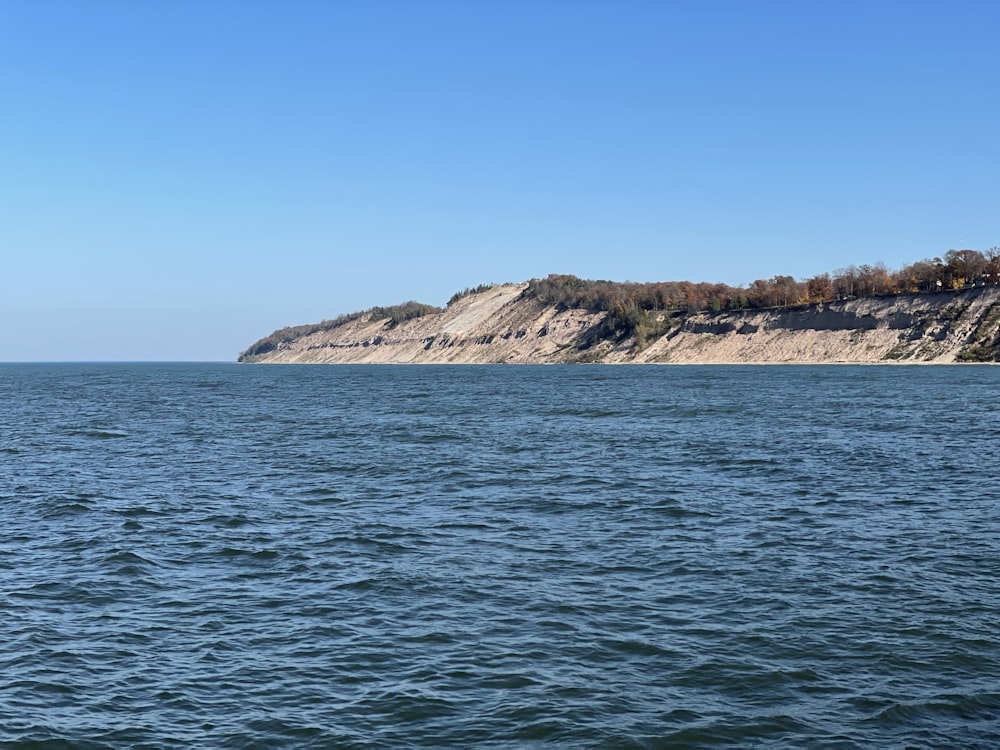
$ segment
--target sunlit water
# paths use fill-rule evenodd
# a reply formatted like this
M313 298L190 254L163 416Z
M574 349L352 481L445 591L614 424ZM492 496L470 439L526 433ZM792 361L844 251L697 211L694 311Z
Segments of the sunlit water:
M205 365L0 365L0 747L603 747L996 747L1000 742L999 367L324 367Z

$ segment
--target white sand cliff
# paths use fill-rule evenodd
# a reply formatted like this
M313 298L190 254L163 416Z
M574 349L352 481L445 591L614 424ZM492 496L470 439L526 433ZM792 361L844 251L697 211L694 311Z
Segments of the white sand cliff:
M561 310L521 294L528 284L507 284L466 295L441 312L393 324L389 320L364 317L330 328L275 341L276 334L255 344L240 357L241 361L267 363L548 363L577 362L630 363L950 363L966 358L972 349L982 352L995 351L1000 340L1000 286L979 287L958 292L865 298L790 308L722 312L660 313L666 332L642 346L633 338L620 338L601 325L607 313L575 309Z

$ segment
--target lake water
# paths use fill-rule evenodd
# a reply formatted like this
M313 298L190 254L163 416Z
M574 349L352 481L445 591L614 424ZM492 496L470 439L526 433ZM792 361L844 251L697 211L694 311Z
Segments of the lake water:
M0 746L5 748L412 747L996 747L1000 742L999 367L572 367L124 365L0 365Z

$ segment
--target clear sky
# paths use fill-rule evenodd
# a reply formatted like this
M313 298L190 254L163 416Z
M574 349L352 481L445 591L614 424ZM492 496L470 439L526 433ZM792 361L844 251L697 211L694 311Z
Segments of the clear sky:
M695 280L744 284L779 273L802 278L856 263L886 262L892 268L953 249L1000 246L1000 1L559 0L0 0L0 360L226 360L274 329L410 299L440 305L462 287L563 273L618 280Z

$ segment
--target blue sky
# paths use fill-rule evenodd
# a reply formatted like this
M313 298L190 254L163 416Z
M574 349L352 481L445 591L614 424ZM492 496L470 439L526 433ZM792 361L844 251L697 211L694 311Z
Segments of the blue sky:
M0 360L226 360L276 328L409 299L440 305L462 287L562 273L619 280L696 280L743 284L782 273L802 278L856 263L883 261L893 268L952 249L1000 246L1000 47L998 2L838 2L573 0L321 0L127 0L0 0Z

